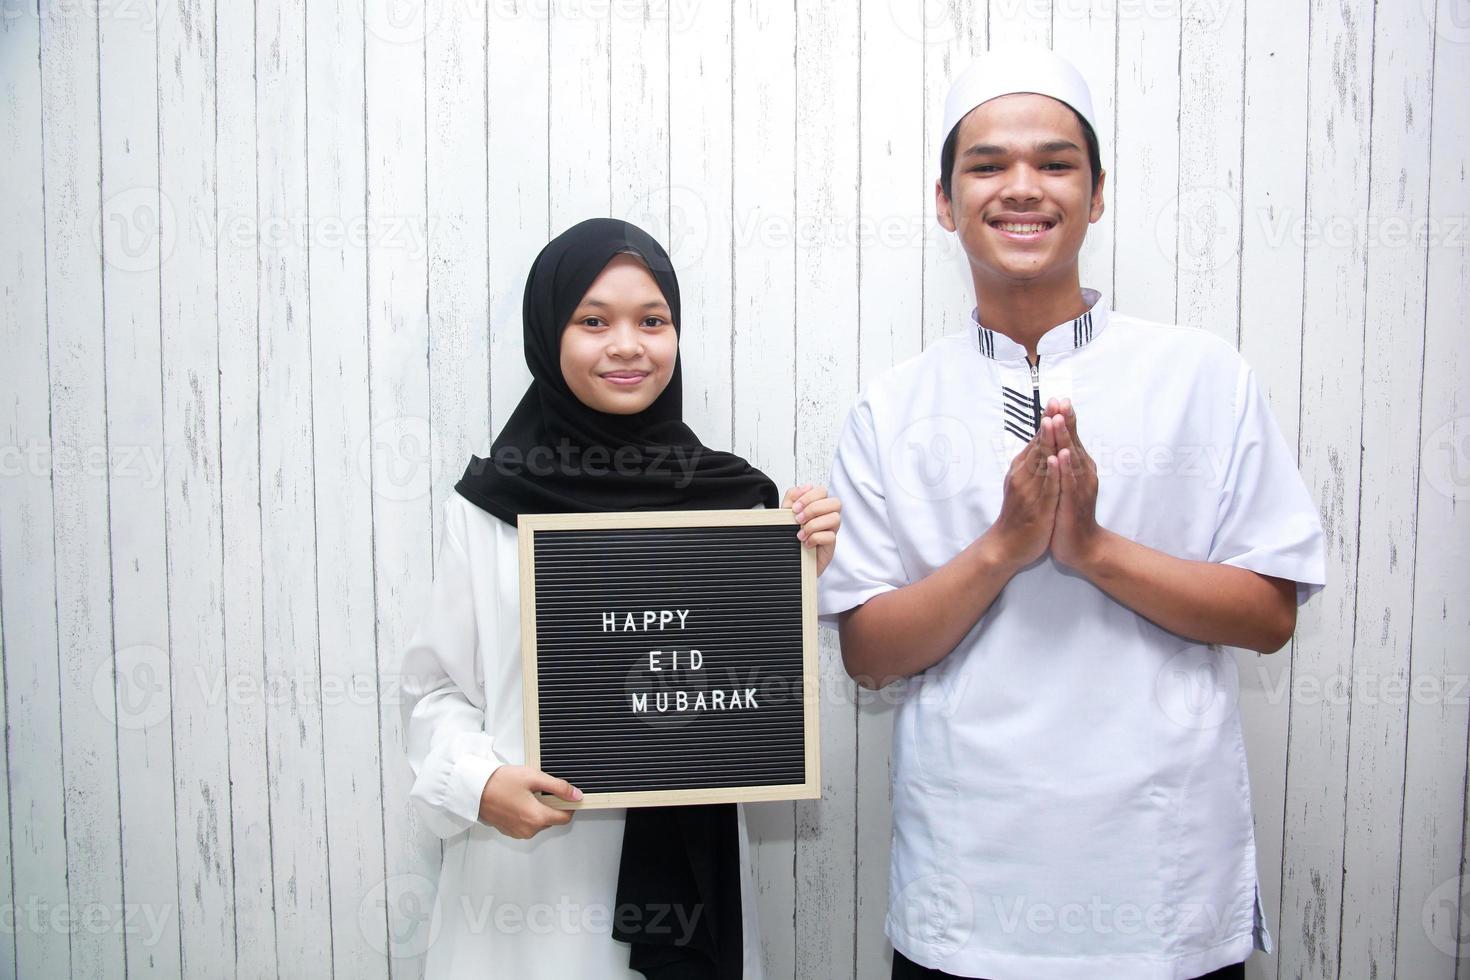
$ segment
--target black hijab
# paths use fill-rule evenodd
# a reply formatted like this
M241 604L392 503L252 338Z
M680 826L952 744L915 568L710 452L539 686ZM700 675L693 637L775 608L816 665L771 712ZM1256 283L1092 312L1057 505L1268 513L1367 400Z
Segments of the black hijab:
M523 299L524 356L534 379L491 448L489 459L473 456L456 490L471 502L513 526L521 513L598 512L644 509L728 509L778 505L777 489L770 479L739 456L706 448L682 419L682 376L678 358L668 385L647 409L632 415L605 414L582 403L570 389L559 367L562 330L592 283L616 253L633 253L648 267L669 306L677 334L681 318L678 284L668 255L654 239L632 223L600 217L578 223L547 244L532 265Z
M588 512L651 509L732 509L779 503L776 484L741 457L707 448L683 421L681 369L677 357L669 384L647 409L632 415L605 414L582 403L571 391L559 369L562 331L591 284L616 254L633 253L646 264L667 301L677 333L681 315L678 285L668 254L650 235L628 222L601 218L581 222L551 241L534 260L527 282L523 307L524 347L533 381L484 460L474 455L455 489L466 499L513 526L521 513ZM743 970L738 816L734 803L698 806L631 808L627 811L612 936L630 944L630 967L653 980L711 977L738 980Z

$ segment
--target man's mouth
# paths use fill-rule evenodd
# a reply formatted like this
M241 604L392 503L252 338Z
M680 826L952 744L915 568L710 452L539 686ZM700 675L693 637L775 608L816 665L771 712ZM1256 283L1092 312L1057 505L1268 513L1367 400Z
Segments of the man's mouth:
M1016 221L1002 220L993 220L988 223L993 228L999 231L1007 237L1023 241L1037 239L1055 226L1055 222L1047 220Z

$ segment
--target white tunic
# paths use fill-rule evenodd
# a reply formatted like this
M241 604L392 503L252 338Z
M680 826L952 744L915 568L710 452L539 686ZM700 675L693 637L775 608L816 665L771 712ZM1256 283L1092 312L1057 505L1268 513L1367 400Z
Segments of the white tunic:
M1260 912L1251 807L1233 658L1226 650L1185 640L1138 615L1047 555L1015 575L953 653L906 684L895 718L892 776L894 828L887 935L913 961L959 975L992 978L1189 978L1239 961L1272 943ZM840 439L829 488L843 503L843 528L818 601L824 624L874 596L921 579L947 563L997 519L1008 463L1035 431L1037 402L1069 396L1077 408L1079 439L1099 464L1097 520L1114 532L1176 557L1225 563L1296 581L1301 604L1324 583L1324 543L1319 516L1250 369L1230 345L1205 331L1152 323L1109 311L1096 291L1086 290L1090 313L1053 328L1039 341L1035 382L1023 347L975 321L874 381L852 409Z
M500 764L524 764L517 530L453 493L444 503L444 526L429 606L402 657L402 707L407 756L416 777L410 795L413 813L446 844L430 933L425 975L429 978L642 978L627 967L629 947L611 938L625 810L579 810L568 825L546 829L530 840L510 839L477 819L485 782ZM762 977L755 893L744 812L739 808L745 978Z

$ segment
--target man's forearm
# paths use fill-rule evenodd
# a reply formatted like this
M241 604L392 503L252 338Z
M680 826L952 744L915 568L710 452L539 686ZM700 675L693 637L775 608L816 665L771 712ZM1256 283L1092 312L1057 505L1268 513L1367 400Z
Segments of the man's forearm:
M948 655L974 626L1018 568L991 534L975 540L951 561L919 581L875 597L845 616L840 625L841 646L846 670L861 686L875 689L923 671Z
M1289 640L1296 622L1296 583L1233 566L1174 557L1104 529L1097 548L1077 570L1102 591L1161 627L1195 642L1236 646L1264 653L1276 652Z

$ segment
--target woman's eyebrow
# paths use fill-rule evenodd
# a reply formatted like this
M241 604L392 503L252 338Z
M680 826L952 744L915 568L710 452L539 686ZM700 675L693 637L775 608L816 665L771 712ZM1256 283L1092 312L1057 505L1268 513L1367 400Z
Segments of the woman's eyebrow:
M1070 150L1081 152L1081 148L1071 141L1064 139L1043 140L1033 144L1033 151L1039 153L1052 153ZM963 156L998 156L1005 155L1009 152L1008 148L994 144L976 144L965 150Z
M603 300L595 298L585 298L579 306L588 307L610 308L613 304ZM646 309L667 308L667 303L663 300L651 300L642 304L640 308Z

